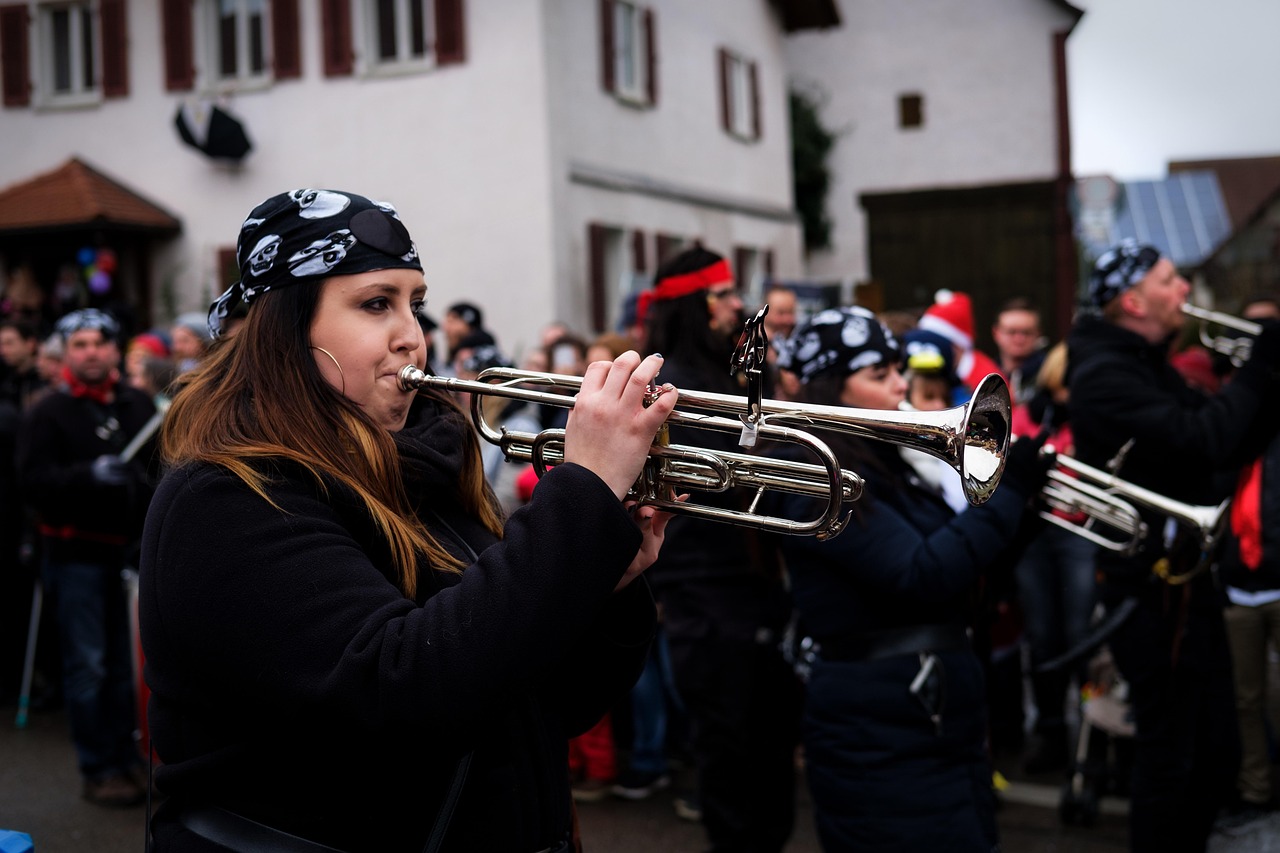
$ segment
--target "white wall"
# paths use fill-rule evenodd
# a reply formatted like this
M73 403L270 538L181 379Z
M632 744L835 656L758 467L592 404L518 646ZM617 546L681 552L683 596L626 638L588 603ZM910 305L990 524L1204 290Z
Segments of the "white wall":
M866 278L865 219L857 200L860 193L1010 183L1051 179L1056 173L1057 140L1053 60L1053 33L1070 27L1071 15L1051 0L913 0L839 0L842 27L789 37L785 53L796 86L819 95L823 125L840 135L829 161L834 176L827 203L833 224L833 249L811 255L808 269L814 278ZM912 92L923 94L923 128L898 129L898 95Z
M558 273L570 302L560 306L560 317L575 323L585 322L588 261L587 226L591 221L644 232L649 236L648 261L650 274L655 264L653 238L656 232L702 239L706 247L730 256L736 244L774 249L777 274L798 275L802 266L799 220L753 214L747 208L780 212L785 217L793 207L783 38L779 21L767 0L649 0L656 19L658 92L655 108L629 106L603 90L601 83L599 4L577 0L546 0L551 89L550 121ZM717 49L723 46L759 63L761 139L744 143L722 130ZM575 169L598 170L660 185L664 190L726 201L730 209L631 191L608 190L570 179Z
M550 318L553 288L544 67L538 5L507 0L472 0L466 4L467 62L425 73L391 78L324 78L321 71L319 4L301 3L303 78L228 96L224 105L245 122L255 148L239 169L219 166L180 142L171 119L187 95L164 93L158 2L138 0L129 4L130 96L95 108L71 110L0 109L0 187L24 180L78 156L180 217L184 232L158 260L154 281L174 280L180 289L179 308L205 308L215 279L216 249L234 244L239 224L254 205L274 193L306 185L343 188L395 203L419 246L429 287L429 312L438 316L452 302L464 298L480 303L501 342L518 338L524 328Z

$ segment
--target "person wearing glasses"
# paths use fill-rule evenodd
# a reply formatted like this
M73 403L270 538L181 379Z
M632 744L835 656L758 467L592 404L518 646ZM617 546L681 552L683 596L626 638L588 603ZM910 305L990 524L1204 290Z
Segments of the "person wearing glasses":
M1039 313L1028 299L1018 297L1005 302L998 312L991 331L997 350L996 360L1009 385L1014 404L1026 403L1035 392L1037 376L1045 358L1046 350L1041 335Z
M1088 280L1089 313L1082 315L1068 336L1068 380L1076 455L1082 463L1113 472L1121 479L1171 499L1195 505L1216 504L1229 494L1234 469L1256 457L1276 430L1275 402L1280 385L1280 324L1268 324L1255 341L1251 358L1219 393L1209 397L1189 387L1169 361L1170 346L1182 328L1189 286L1171 260L1155 248L1129 239L1107 250L1095 261ZM1188 538L1165 518L1148 509L1143 515L1149 531L1132 556L1101 548L1097 553L1098 598L1110 611L1132 610L1109 640L1111 653L1127 685L1137 731L1130 796L1130 837L1133 851L1205 850L1217 812L1234 789L1239 753L1230 658L1222 611L1224 599L1212 572L1203 572L1185 584L1165 584L1158 575L1170 565L1175 573L1199 557L1198 543L1188 558L1177 547Z
M142 544L139 612L161 804L152 823L155 851L569 851L574 846L566 741L591 727L636 682L655 626L655 606L641 575L661 546L666 515L623 503L678 395L672 388L645 406L662 359L628 354L589 366L566 428L564 462L547 473L529 504L505 518L485 480L477 437L469 419L443 390L402 390L397 377L404 365L425 365L426 346L420 318L428 289L416 247L393 207L351 192L300 190L273 196L254 209L242 226L237 250L242 279L215 302L208 321L216 335L239 305L249 306L237 336L217 341L172 401L161 439L168 471L151 506Z
M697 780L697 793L676 800L679 814L700 814L713 851L782 851L795 821L795 752L800 695L798 682L777 648L791 610L775 553L754 530L679 515L668 524L663 554L648 575L660 605L676 686L689 717ZM662 379L686 390L742 395L745 389L728 370L743 324L743 303L729 265L721 255L696 246L668 260L658 268L649 297L647 347L664 355ZM741 453L736 434L672 427L671 443ZM698 495L698 501L743 510L742 495Z

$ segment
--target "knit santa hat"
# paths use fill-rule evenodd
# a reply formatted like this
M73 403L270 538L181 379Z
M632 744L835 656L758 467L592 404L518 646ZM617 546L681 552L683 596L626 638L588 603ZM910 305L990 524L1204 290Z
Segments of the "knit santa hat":
M935 295L935 303L926 310L918 323L918 327L944 336L955 345L967 350L973 347L974 320L971 301L968 294L940 289Z

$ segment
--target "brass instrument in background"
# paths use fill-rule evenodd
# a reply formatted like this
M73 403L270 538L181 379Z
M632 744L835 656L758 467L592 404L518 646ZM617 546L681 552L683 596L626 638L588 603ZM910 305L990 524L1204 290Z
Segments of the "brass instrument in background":
M1262 326L1257 323L1220 312L1202 308L1184 302L1182 312L1200 321L1200 341L1207 348L1214 352L1227 356L1235 367L1241 367L1251 356L1253 339L1261 333ZM1227 335L1211 336L1208 332L1210 325L1218 325L1243 333L1244 337Z
M748 431L766 441L789 442L805 446L819 461L811 464L689 446L655 444L629 498L667 511L776 532L828 538L841 532L850 514L843 504L861 497L862 479L855 473L842 469L830 447L807 430L824 429L916 448L946 460L961 476L967 499L976 506L991 496L1003 471L1010 432L1010 397L1003 379L994 373L983 380L968 404L941 411L908 413L803 404L680 389L678 403L665 424L739 434ZM540 474L563 459L564 430L546 430L536 434L496 428L484 419L482 398L488 395L571 409L582 377L500 368L485 369L474 381L430 375L410 364L399 371L400 387L405 390L428 388L471 394L471 413L483 438L501 448L508 459L531 462ZM769 490L828 498L825 510L814 519L802 521L757 514L759 499ZM723 492L737 486L757 491L749 509L742 511L675 500L673 495L686 491Z
M1127 555L1136 553L1150 530L1142 517L1140 507L1158 512L1170 518L1197 537L1201 558L1191 567L1179 571L1171 568L1167 559L1161 559L1153 569L1162 579L1171 584L1185 583L1209 565L1228 518L1229 498L1216 506L1192 505L1169 498L1120 479L1112 473L1095 468L1065 455L1055 454L1055 464L1040 495L1047 508L1040 512L1042 518L1089 540L1108 550ZM1079 520L1055 514L1053 509L1074 517L1085 516ZM1046 445L1046 452L1054 452Z

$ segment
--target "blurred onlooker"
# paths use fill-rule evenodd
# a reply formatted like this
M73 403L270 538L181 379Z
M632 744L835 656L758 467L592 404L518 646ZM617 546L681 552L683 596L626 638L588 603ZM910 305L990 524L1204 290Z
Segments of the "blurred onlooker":
M955 353L956 373L970 393L975 390L979 382L989 373L1000 373L999 366L987 355L974 347L974 319L971 300L967 294L958 291L940 290L935 295L935 302L924 312L919 322L919 328L936 332L951 341Z
M763 296L763 303L768 305L769 309L764 319L763 324L771 345L777 346L790 337L796 325L797 319L797 298L793 288L779 284L775 284L768 287ZM776 357L776 352L771 352L770 357Z
M507 515L526 502L517 493L516 481L521 472L528 466L507 461L501 448L482 439L480 445L484 474ZM485 395L480 404L480 414L494 429L535 434L541 430L533 404L522 400L504 398L497 395ZM494 345L484 345L466 351L466 355L457 363L457 378L472 381L483 371L492 367L511 367L510 363ZM472 402L470 393L461 392L457 395L459 404L466 411L470 411Z
M168 344L161 335L153 331L136 335L130 340L126 350L124 362L126 378L133 387L140 387L144 381L143 377L144 365L147 359L160 359L171 360L171 351Z
M43 397L25 416L19 435L16 461L24 496L37 515L44 557L43 582L54 604L63 655L63 690L86 801L103 806L130 806L142 802L145 777L139 773L142 761L133 737L138 719L134 705L133 646L120 574L128 552L139 535L153 486L148 468L155 440L130 460L120 454L156 411L151 399L120 381L119 325L114 318L94 309L81 309L61 318L56 329L65 343L65 367L59 388Z
M1057 525L1045 525L1030 542L1014 569L1019 599L1025 619L1025 638L1030 657L1032 698L1036 710L1035 743L1024 763L1024 770L1031 774L1059 771L1068 765L1071 755L1067 721L1080 712L1071 706L1080 693L1071 689L1073 674L1078 689L1088 681L1087 661L1081 660L1077 665L1045 671L1039 667L1080 644L1088 634L1095 605L1095 562L1098 545ZM1013 434L1024 438L1046 433L1050 445L1062 455L1075 456L1068 406L1070 394L1067 385L1067 349L1064 341L1047 350L1032 393L1013 409ZM1066 517L1061 510L1053 510L1066 521L1080 523L1083 517Z
M31 549L23 548L25 517L14 465L15 442L21 417L47 386L36 368L36 354L39 343L33 326L25 320L11 318L0 322L0 356L5 370L0 375L0 703L17 693L23 666L23 655L27 638L28 614L27 605L31 601L35 578ZM56 671L56 667L42 667L42 671Z
M469 302L458 302L449 306L443 319L443 332L445 336L447 363L455 368L459 350L468 344L472 347L496 344L495 338L483 328L483 315L479 307Z
M903 358L908 383L907 402L913 408L919 411L933 411L945 409L962 402L966 394L955 371L954 351L950 341L937 333L922 329L912 329L901 335Z
M1041 338L1039 313L1026 298L1015 298L1005 303L1001 308L992 329L992 336L997 348L997 358L1001 372L1008 382L1012 398L1015 403L1028 399L1035 389L1036 378L1045 357L1045 350Z
M38 347L36 363L36 368L41 379L47 384L55 383L61 375L63 364L64 348L60 335L54 334L42 341Z
M598 361L611 361L629 350L633 350L634 346L630 339L620 333L604 333L591 342L586 351L585 362L589 364Z
M171 330L172 356L177 363L180 372L185 372L194 368L204 356L213 339L209 326L208 315L202 312L189 312L180 315L175 319Z
M39 341L34 325L19 319L8 319L0 323L0 355L7 369L0 380L0 400L11 402L20 411L25 410L48 384L39 371L37 361Z
M947 339L936 333L921 329L912 329L901 335L901 350L907 389L906 404L916 411L939 411L955 405L966 394L954 370L953 348ZM963 512L968 506L960 477L947 462L923 451L904 447L901 454L912 465L923 481L935 489L956 513Z
M179 371L173 359L148 356L142 360L137 372L129 376L129 385L150 395L158 407L170 398L174 391L173 386L179 375Z
M588 364L586 342L574 334L567 332L544 348L547 362L547 370L554 374L574 376L582 376ZM541 406L540 419L544 429L563 429L567 423L569 408L557 406Z
M1223 549L1220 574L1231 604L1225 611L1227 634L1232 656L1237 714L1242 752L1234 799L1229 808L1229 821L1238 825L1263 817L1280 807L1280 800L1273 786L1268 700L1269 655L1280 649L1280 550L1276 539L1280 524L1280 438L1273 438L1261 456L1241 471L1230 513L1229 537ZM1240 316L1253 322L1280 320L1280 296L1269 294L1252 298L1244 306Z

